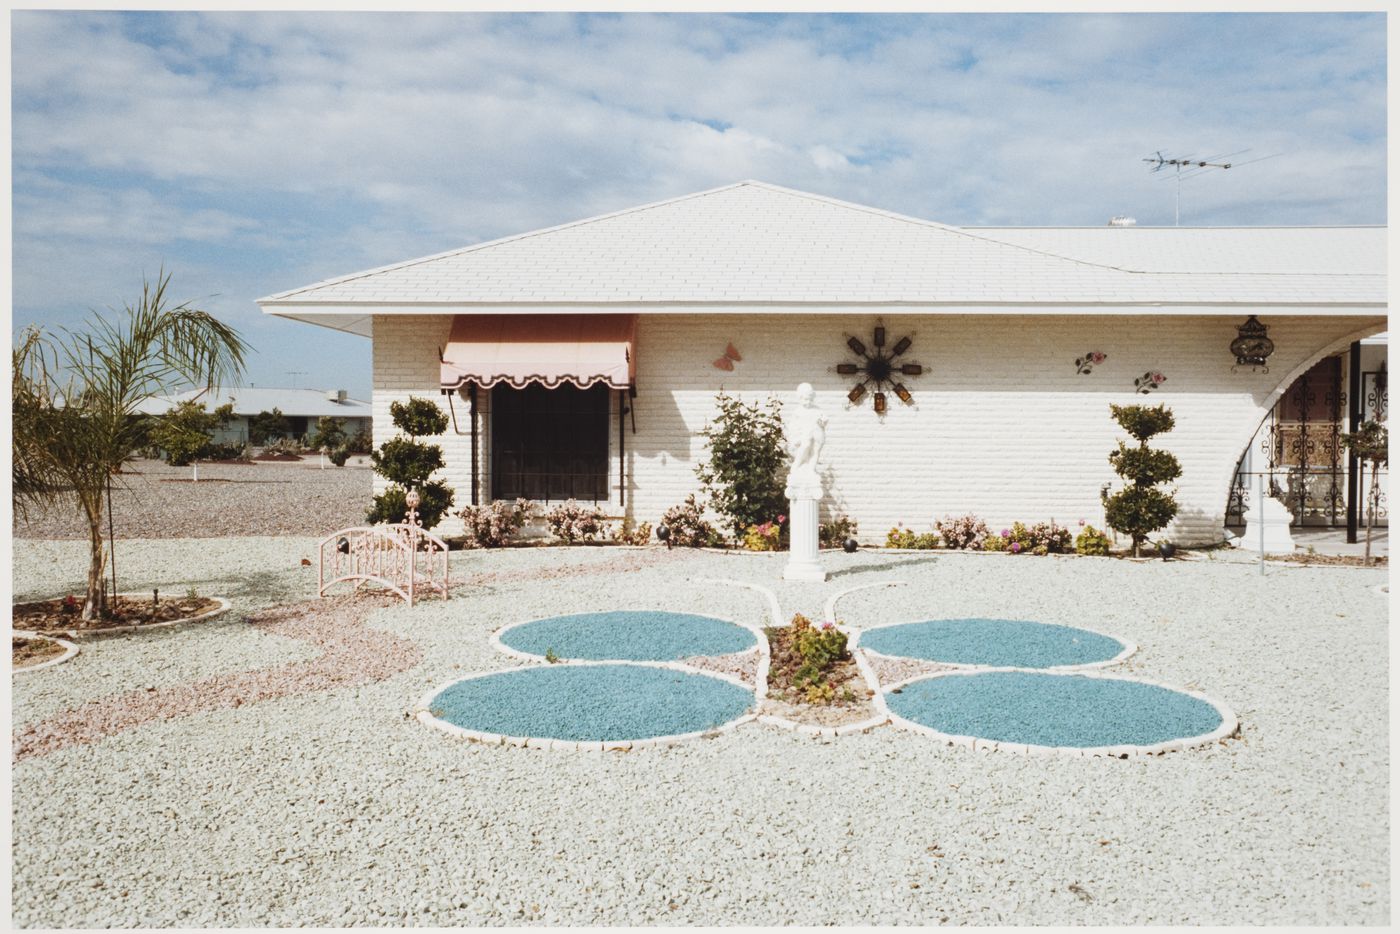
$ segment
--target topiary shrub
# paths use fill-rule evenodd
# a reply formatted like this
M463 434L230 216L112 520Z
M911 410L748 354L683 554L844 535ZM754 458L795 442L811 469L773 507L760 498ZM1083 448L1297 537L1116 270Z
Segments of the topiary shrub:
M513 502L497 501L486 505L465 507L456 514L463 520L465 544L470 548L485 548L502 547L522 528L526 520L536 514L538 508L528 500L521 498Z
M746 403L721 391L716 397L717 415L700 433L708 442L709 458L697 466L696 473L713 509L725 518L735 538L741 538L748 527L772 521L786 510L783 470L786 460L780 402L771 396L765 407Z
M374 471L389 480L392 486L375 498L366 518L371 523L396 523L404 521L407 513L405 498L407 488L417 489L420 497L418 515L424 529L434 527L449 510L455 494L442 480L429 481L431 474L444 466L441 447L417 441L420 437L440 435L447 429L448 418L432 400L412 397L405 403L395 402L389 407L393 424L408 437L391 438L370 455Z
M172 466L186 466L197 460L207 456L212 445L211 433L216 429L225 426L233 416L232 405L228 404L210 412L206 411L204 404L185 400L157 417L148 430L148 439L162 451L165 461Z
M666 540L669 546L690 547L712 547L721 543L721 534L703 518L703 508L697 503L695 494L690 494L684 503L670 508L662 515L661 524L667 531Z
M972 513L960 517L947 516L935 522L935 526L945 547L953 549L982 550L989 533L989 529L983 520Z
M606 532L606 520L603 512L598 507L584 506L571 499L564 503L557 505L545 514L545 518L552 534L558 539L566 544L594 541Z
M1158 485L1175 480L1181 475L1180 462L1169 452L1150 449L1147 442L1155 436L1174 428L1174 415L1163 405L1154 407L1110 405L1112 416L1125 431L1140 443L1131 449L1120 440L1117 450L1108 455L1115 472L1129 484L1123 490L1103 498L1108 526L1131 537L1134 558L1138 556L1141 545L1151 533L1166 527L1177 514L1178 506L1172 493L1157 489Z

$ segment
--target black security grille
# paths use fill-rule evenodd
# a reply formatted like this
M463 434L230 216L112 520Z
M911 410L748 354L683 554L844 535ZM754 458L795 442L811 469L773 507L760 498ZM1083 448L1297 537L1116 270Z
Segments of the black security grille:
M533 383L522 390L507 386L493 387L491 398L491 486L493 499L567 500L604 501L608 498L608 461L609 391L601 384L582 390L566 384L552 390Z

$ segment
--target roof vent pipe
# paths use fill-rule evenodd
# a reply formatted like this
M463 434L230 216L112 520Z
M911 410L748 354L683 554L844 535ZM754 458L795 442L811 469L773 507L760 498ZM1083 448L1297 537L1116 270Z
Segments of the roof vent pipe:
M1111 218L1107 225L1111 227L1126 227L1135 226L1137 223L1136 219L1130 216L1122 215L1118 215Z

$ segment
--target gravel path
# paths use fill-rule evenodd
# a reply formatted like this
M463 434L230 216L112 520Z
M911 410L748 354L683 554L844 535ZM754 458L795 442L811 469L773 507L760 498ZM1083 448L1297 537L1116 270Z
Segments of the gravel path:
M191 467L172 467L158 460L134 460L113 486L111 515L120 547L122 539L177 538L216 538L226 536L293 535L324 535L332 530L362 524L371 498L372 471L357 458L345 467L320 469L315 455L299 462L255 462L246 465L200 464L198 482L191 482ZM64 506L22 519L17 513L12 526L14 538L30 539L87 539L87 524L75 508Z
M589 548L453 553L453 576L470 582L450 601L371 608L365 626L421 653L417 665L382 678L157 720L14 764L13 914L22 927L557 924L1204 923L1387 923L1390 912L1386 610L1385 572L1345 568L1269 568L1231 562L1141 563L1093 559L997 560L996 555L822 555L835 578L815 587L778 581L784 557ZM1193 751L1124 761L967 752L888 727L825 742L753 723L709 741L623 754L567 754L460 743L408 716L421 693L458 675L517 665L489 646L490 632L523 619L626 607L694 612L766 625L763 595L690 577L743 579L773 587L785 612L819 616L826 596L856 584L899 578L905 587L861 591L840 601L836 614L853 626L958 615L1034 619L1107 631L1139 643L1139 653L1113 669L1216 695L1240 714L1244 738ZM198 578L200 591L234 599L228 622L89 642L73 662L13 680L15 733L93 701L317 658L321 650L244 621L264 607L310 597L314 572L297 564L311 539L245 539L202 542L197 572L189 541L134 541L122 551L132 589ZM82 580L82 542L30 542L15 547L15 591L46 596Z

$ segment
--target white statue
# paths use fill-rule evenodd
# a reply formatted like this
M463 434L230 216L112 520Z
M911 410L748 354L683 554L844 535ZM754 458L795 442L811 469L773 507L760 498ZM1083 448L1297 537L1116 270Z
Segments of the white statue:
M803 499L821 500L823 493L819 471L820 457L825 441L828 418L815 404L815 389L808 383L801 383L796 390L799 406L793 414L788 435L788 450L792 460L786 484L785 494L790 500Z
M792 461L786 484L785 494L789 500L790 532L789 559L783 574L785 580L820 582L827 578L819 562L818 521L819 505L824 493L819 472L821 454L826 438L827 417L815 406L815 391L809 383L801 383L796 392L799 405L792 414L787 430L788 448Z

